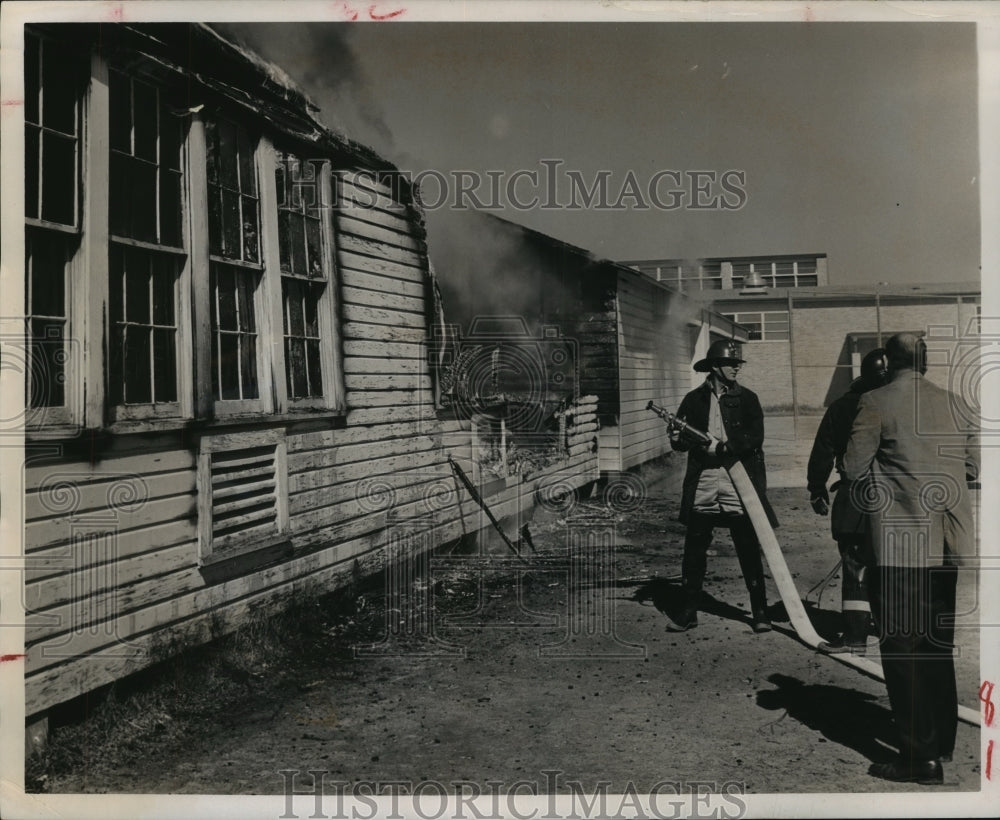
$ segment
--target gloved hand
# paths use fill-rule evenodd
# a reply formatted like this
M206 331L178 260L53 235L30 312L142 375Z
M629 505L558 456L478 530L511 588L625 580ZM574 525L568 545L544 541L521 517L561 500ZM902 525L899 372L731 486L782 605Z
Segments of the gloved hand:
M816 495L811 498L810 503L815 513L822 516L826 516L829 511L829 495L824 491L823 493Z
M718 439L710 434L708 434L709 438L709 441L703 445L705 449L709 454L716 455L721 455L724 444Z

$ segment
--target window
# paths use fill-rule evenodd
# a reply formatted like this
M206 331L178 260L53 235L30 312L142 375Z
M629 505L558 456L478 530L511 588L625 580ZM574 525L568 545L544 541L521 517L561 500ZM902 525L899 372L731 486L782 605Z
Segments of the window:
M25 48L25 214L28 219L74 228L79 226L78 204L79 196L79 88L76 79L86 73L78 57L68 52L64 45L58 45L29 33L25 33Z
M733 288L741 288L744 280L752 271L761 274L765 286L777 288L812 287L819 285L816 259L805 259L801 260L790 260L755 262L733 262Z
M772 341L789 339L789 315L787 311L767 311L763 312L744 312L732 314L722 314L727 318L747 328L749 333L749 341Z
M212 383L216 401L250 401L259 399L260 346L258 336L258 290L263 272L259 232L259 201L255 158L255 145L243 127L224 119L206 121L210 270L212 341ZM243 409L260 409L245 404Z
M682 291L718 290L722 288L722 282L721 263L712 263L665 263L654 266L640 266L639 270L657 280L668 284Z
M181 120L169 111L160 89L112 69L109 76L110 132L110 232L112 236L163 246L178 248L182 246L181 227Z
M113 405L123 408L120 415L169 415L178 413L178 277L184 260L181 194L182 121L172 113L160 89L114 69L109 72L110 185L109 190L109 305L111 340L109 355L109 397Z
M291 401L322 398L324 394L320 321L328 279L329 258L323 240L326 229L324 224L325 202L322 183L326 165L316 162L304 162L289 154L279 156L276 174L280 263L282 278L282 307L287 395Z
M78 54L26 30L24 65L25 190L25 405L34 411L29 418L30 423L69 424L72 405L68 382L75 370L70 360L71 268L72 259L79 248L80 146L80 76L86 76L86 67Z
M110 314L113 318L113 343L110 351L112 403L120 405L176 403L178 398L177 373L176 265L172 258L138 249L112 245L110 258L111 286L109 297Z

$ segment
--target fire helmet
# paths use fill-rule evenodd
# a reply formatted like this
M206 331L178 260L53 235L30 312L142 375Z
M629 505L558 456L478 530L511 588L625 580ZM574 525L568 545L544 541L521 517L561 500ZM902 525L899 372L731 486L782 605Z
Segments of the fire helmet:
M860 370L859 386L864 390L870 390L884 385L888 382L889 360L884 348L876 348L865 355L861 361Z
M705 357L694 364L693 369L697 372L709 372L713 367L725 364L742 364L746 362L742 357L739 343L734 340L719 339L711 343Z

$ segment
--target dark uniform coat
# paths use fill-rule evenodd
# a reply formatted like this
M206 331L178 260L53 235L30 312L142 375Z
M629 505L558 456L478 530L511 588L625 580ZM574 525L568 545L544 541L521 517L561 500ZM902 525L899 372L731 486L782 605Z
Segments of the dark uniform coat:
M720 467L728 468L738 460L742 463L758 494L772 527L778 527L778 521L766 496L766 470L762 447L764 438L763 412L757 394L745 387L735 384L719 398L720 413L727 438L725 452L721 455L708 453L703 447L694 446L683 436L671 440L673 449L688 452L687 468L683 484L680 514L680 521L687 524L693 508L699 477L704 469ZM707 381L686 395L677 412L677 418L702 431L708 431L712 388Z
M826 483L835 466L841 479L830 511L832 536L837 540L864 538L867 530L865 515L850 502L850 484L844 480L842 460L848 443L861 396L865 391L860 379L852 385L850 390L829 406L818 429L811 452L807 469L807 487L812 497L828 498Z

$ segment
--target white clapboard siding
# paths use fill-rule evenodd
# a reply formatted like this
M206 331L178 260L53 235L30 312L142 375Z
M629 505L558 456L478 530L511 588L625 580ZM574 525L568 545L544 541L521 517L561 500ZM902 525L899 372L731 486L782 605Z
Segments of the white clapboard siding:
M337 186L341 208L336 218L339 329L346 405L346 416L324 429L291 423L282 431L281 478L237 471L228 475L241 494L280 492L292 554L283 560L223 581L209 582L199 563L197 441L174 432L149 452L137 450L143 443L116 444L96 463L67 461L27 467L26 493L27 711L30 715L167 657L167 653L208 639L240 624L250 612L264 610L311 590L334 590L356 574L381 570L399 522L420 521L430 527L423 550L489 524L452 472L449 455L473 474L472 425L437 420L427 362L428 323L425 237L409 206L392 200L390 188L364 173L345 173ZM596 400L588 396L567 415L569 454L525 480L512 478L487 494L485 500L499 517L516 516L531 507L546 482L576 488L598 477ZM137 475L142 503L110 502L112 485L128 476ZM51 474L67 471L77 487L58 493ZM230 501L224 488L213 499L218 512Z
M653 284L623 273L618 279L618 291L620 408L617 441L619 455L618 470L628 469L670 451L667 426L646 408L649 400L675 411L684 392L674 386L686 379L690 366L690 344L681 319L670 310L675 307L669 300L675 298ZM612 460L613 438L609 435L602 438L602 468Z

